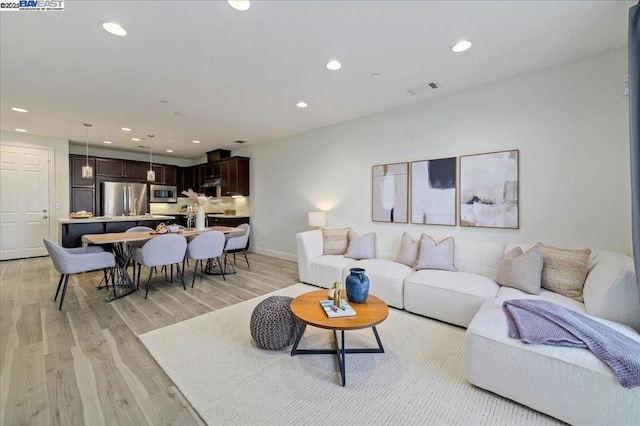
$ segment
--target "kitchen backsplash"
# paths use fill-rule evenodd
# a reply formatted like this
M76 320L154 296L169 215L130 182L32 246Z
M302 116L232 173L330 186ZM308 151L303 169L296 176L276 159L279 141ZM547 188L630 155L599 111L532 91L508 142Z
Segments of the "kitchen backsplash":
M206 213L222 213L226 210L236 210L236 215L250 215L249 208L249 197L238 198L226 197L221 197L223 202L218 204L206 204L204 207ZM151 203L150 206L151 214L167 214L178 213L184 210L188 204L194 205L187 197L178 197L177 203Z

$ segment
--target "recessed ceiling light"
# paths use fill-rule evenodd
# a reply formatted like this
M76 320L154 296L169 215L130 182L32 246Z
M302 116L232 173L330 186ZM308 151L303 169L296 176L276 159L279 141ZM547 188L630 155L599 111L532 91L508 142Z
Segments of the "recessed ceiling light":
M469 49L472 45L472 41L470 40L462 40L453 45L451 48L452 51L458 53L463 52Z
M305 108L309 105L307 103L303 101L300 101L296 103L296 106L300 108Z
M131 128L123 127L122 126L121 130L129 132L132 130Z
M140 138L132 138L133 141L140 141Z
M233 8L240 11L245 11L249 9L251 5L249 0L228 0L227 3Z
M167 149L166 152L168 153L172 153L175 152L171 149Z
M18 128L13 129L18 132L27 132L27 130L26 129Z
M326 65L327 69L334 71L337 70L341 69L342 65L339 61L335 60L330 60Z
M105 144L112 144L112 142L110 141L105 140L105 141L102 142Z
M126 36L127 32L123 27L116 23L112 22L102 22L102 27L108 32L115 35L120 36Z
M193 140L192 142L195 144L199 144L201 142L198 140Z
M12 107L11 109L16 112L27 113L28 111L28 110L21 108L16 107Z

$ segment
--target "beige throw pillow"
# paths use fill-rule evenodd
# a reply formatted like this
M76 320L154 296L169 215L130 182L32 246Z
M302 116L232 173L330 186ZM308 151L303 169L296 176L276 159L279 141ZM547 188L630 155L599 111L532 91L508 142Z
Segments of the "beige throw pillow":
M356 259L371 259L375 258L375 233L371 233L361 236L354 231L348 230L348 248L345 257Z
M539 248L536 245L524 253L520 247L516 247L506 254L500 264L496 280L497 283L501 285L515 288L531 294L539 294L541 287L541 279L543 267L543 258Z
M413 268L418 260L419 246L420 248L419 241L415 241L410 235L404 232L401 239L400 248L398 253L395 259L395 263L396 262L404 264Z
M566 296L579 301L583 303L582 291L588 270L589 257L591 253L591 249L565 249L547 246L539 242L537 246L540 250L542 254L544 263L542 274L542 287L546 289Z
M341 255L345 254L348 246L348 232L351 228L330 229L324 228L326 229L322 229L323 237L323 255Z
M452 271L457 271L454 265L454 253L455 243L453 237L449 237L437 243L432 238L425 234L422 234L420 241L419 256L414 268L418 270L423 269L434 269Z

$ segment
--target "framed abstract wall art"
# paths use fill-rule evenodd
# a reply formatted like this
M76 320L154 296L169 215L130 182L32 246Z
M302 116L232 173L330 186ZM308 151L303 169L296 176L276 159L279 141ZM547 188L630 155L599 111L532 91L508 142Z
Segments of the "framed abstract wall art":
M456 226L456 206L457 202L456 191L457 161L456 157L439 159L411 162L411 223L418 224L441 225Z
M464 156L460 156L460 225L470 227L510 228L515 229L519 228L519 150L514 150Z
M408 162L372 166L372 221L379 222L408 223Z

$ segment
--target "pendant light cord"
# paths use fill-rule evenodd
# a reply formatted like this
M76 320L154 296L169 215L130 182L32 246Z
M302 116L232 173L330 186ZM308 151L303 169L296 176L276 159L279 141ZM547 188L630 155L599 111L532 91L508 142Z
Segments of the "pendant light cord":
M89 123L83 123L83 124L86 128L86 163L87 167L89 165L88 156L88 143L89 127L93 126Z

